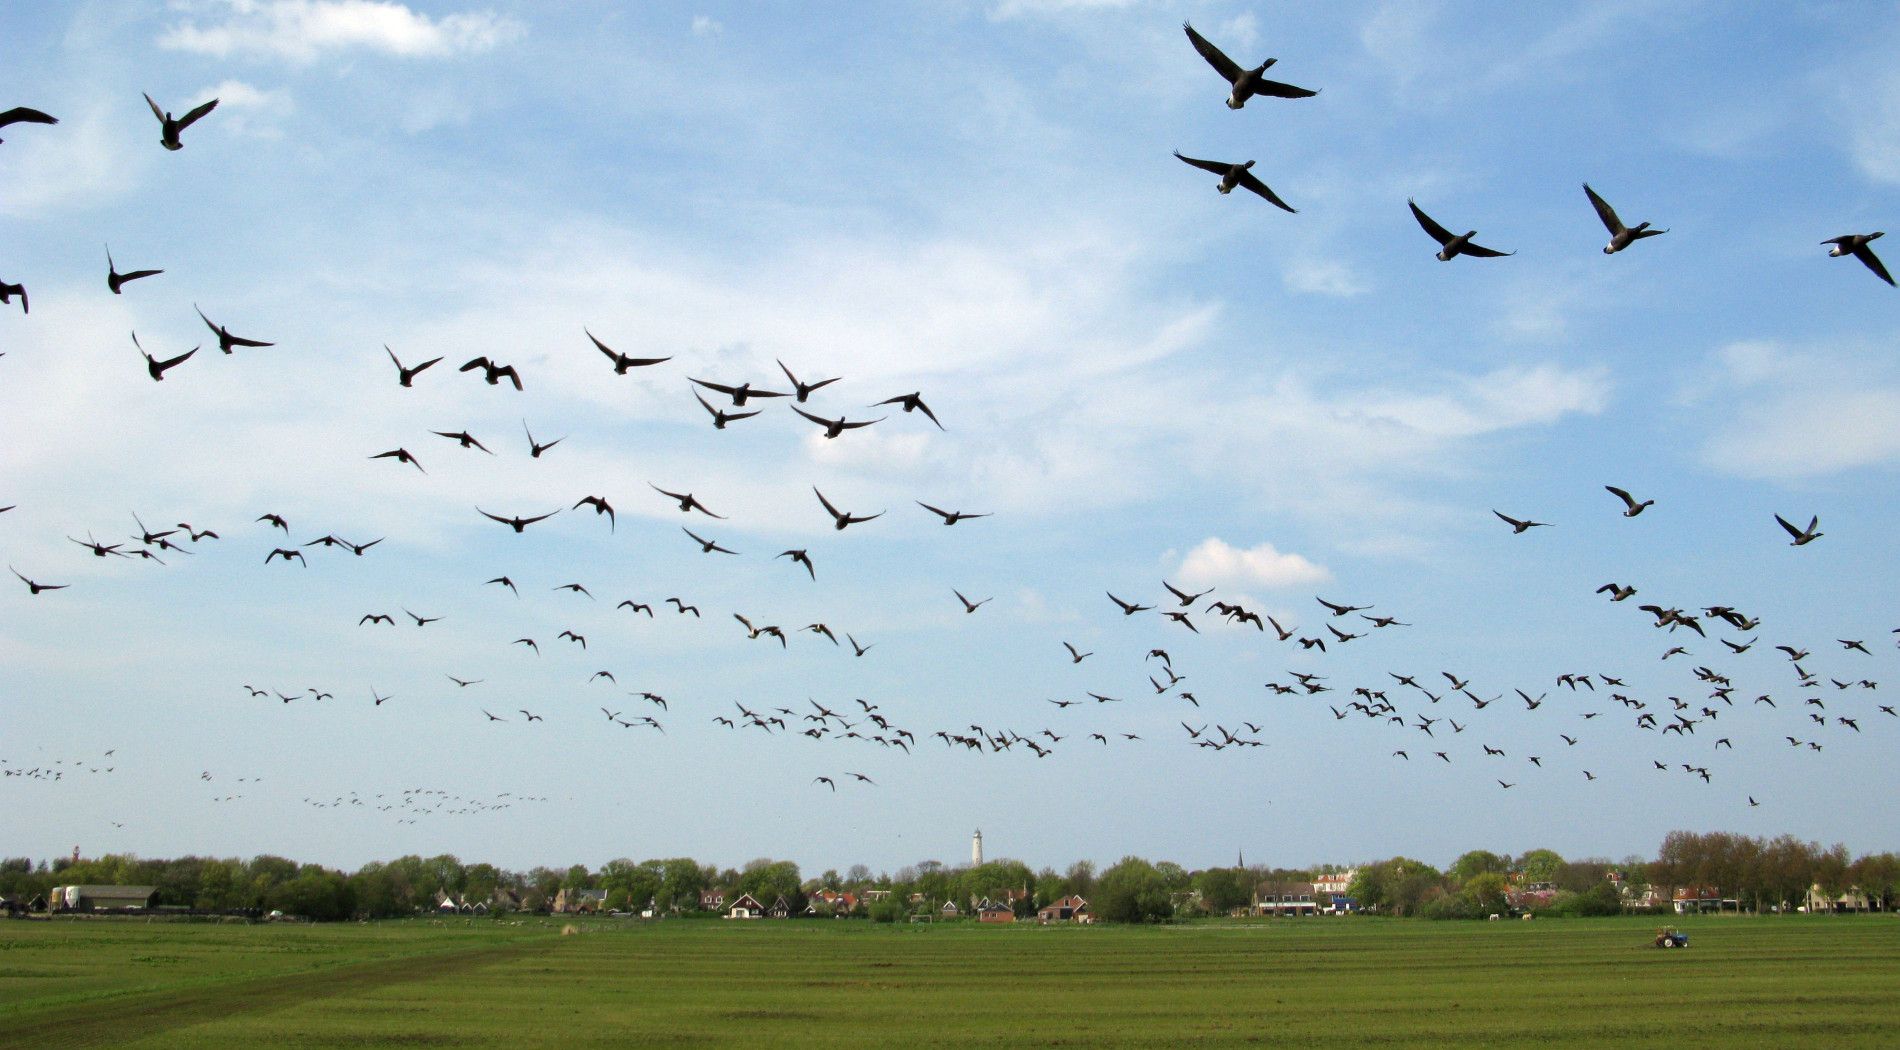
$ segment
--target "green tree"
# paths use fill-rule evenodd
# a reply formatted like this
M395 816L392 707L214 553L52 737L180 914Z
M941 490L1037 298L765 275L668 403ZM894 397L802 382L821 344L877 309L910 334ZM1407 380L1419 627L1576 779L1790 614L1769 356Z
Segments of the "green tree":
M1170 895L1166 878L1154 865L1139 857L1128 856L1107 869L1094 882L1090 908L1099 920L1132 923L1157 921L1170 917L1172 913Z
M1517 858L1517 869L1526 882L1555 883L1565 863L1562 856L1549 849L1534 849Z
M1205 869L1193 877L1193 887L1199 891L1206 906L1209 910L1218 914L1225 914L1234 908L1249 904L1251 899L1251 875L1243 869L1225 867Z
M1474 911L1480 914L1497 914L1507 910L1507 895L1509 883L1505 876L1496 872L1480 872L1465 880L1461 890L1461 895Z
M1491 873L1504 874L1510 871L1511 858L1484 850L1473 850L1463 854L1456 859L1446 873L1452 881L1462 884L1477 875Z

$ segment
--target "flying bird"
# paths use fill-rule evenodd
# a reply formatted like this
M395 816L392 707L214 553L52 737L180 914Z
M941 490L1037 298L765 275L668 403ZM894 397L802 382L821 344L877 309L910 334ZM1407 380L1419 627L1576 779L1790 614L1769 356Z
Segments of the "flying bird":
M987 598L974 602L972 602L959 591L953 589L953 592L958 598L965 608L966 614L973 613L979 608L993 599Z
M749 382L743 383L736 387L701 380L689 377L689 381L704 388L724 394L731 398L733 407L743 407L749 398L772 398L789 396L787 394L752 388Z
M372 455L370 459L385 458L390 458L400 463L411 465L420 471L427 473L417 459L404 448L399 448Z
M715 429L725 429L728 423L760 414L759 410L747 412L727 412L722 409L716 409L695 391L694 395L696 399L709 414L713 417Z
M947 526L953 525L962 520L992 516L992 512L978 513L971 513L956 511L947 511L917 500L919 506L920 506L943 519L943 524Z
M36 596L42 592L67 588L72 585L49 585L36 582L24 576L9 564L9 570L19 579L28 586L30 594Z
M26 290L23 284L0 281L0 305L9 305L13 296L19 296L24 314L30 313L29 302Z
M782 552L774 557L789 557L797 565L801 565L806 568L811 579L815 580L815 569L812 561L806 549L790 549Z
M840 511L831 504L814 485L813 490L823 506L833 519L837 530L842 531L850 525L866 522L882 516L885 512L881 511L875 514L860 516Z
M207 326L218 336L220 350L228 355L233 353L233 348L239 346L252 348L273 346L273 343L244 338L234 335L225 327L212 322L203 313L201 309L194 304L194 308Z
M794 398L797 403L806 403L810 394L832 383L837 382L839 377L830 378L811 383L803 383L796 378L782 361L776 361L780 368L794 388Z
M1871 233L1844 235L1820 242L1835 245L1828 252L1829 257L1841 257L1851 255L1860 261L1878 277L1891 286L1895 285L1895 281L1881 261L1870 248L1870 242L1884 235L1884 230Z
M1534 527L1548 527L1549 523L1515 519L1494 510L1493 514L1501 520L1512 526L1515 535L1522 534Z
M146 360L148 373L154 381L162 381L167 371L183 363L195 354L200 348L196 347L177 357L165 360L156 359L144 351L136 336L136 331L131 335L135 346Z
M123 285L131 281L161 274L164 270L156 269L145 269L122 273L117 270L108 245L107 249L108 259L108 271L107 285L112 294L122 294L121 290Z
M403 387L412 387L413 380L417 375L440 362L443 358L438 356L413 367L405 367L392 351L386 344L385 351L398 370L399 385Z
M471 448L478 449L491 455L495 454L466 431L452 432L431 431L433 434L456 441L460 447L467 449Z
M883 405L895 404L900 406L905 413L920 411L943 431L943 426L928 406L922 401L920 393L913 392L884 400L868 407L879 407Z
M1601 221L1611 236L1611 241L1601 250L1607 255L1616 253L1643 239L1667 233L1667 229L1651 229L1651 224L1646 221L1633 228L1626 227L1609 204L1585 182L1583 189Z
M519 375L514 366L495 363L484 355L471 360L460 367L459 371L466 372L479 368L483 371L485 380L490 385L499 385L501 379L505 377L510 380L517 391L521 391L523 387Z
M595 510L597 517L604 514L610 518L610 531L617 531L617 521L614 509L604 497L594 496L585 496L576 503L571 509L578 509L583 506L592 506Z
M624 375L633 367L646 367L669 361L672 357L650 358L635 358L615 352L584 328L584 331L600 352L613 362L615 375Z
M531 458L539 459L543 453L551 449L563 441L565 437L544 444L536 441L524 420L523 424L530 446Z
M176 151L184 148L179 135L188 127L212 111L219 104L219 99L214 98L189 111L183 118L175 118L156 103L148 93L144 97L153 114L160 122L162 126L161 143L167 150Z
M1253 69L1243 69L1214 45L1203 37L1189 24L1184 21L1183 28L1192 45L1205 61L1230 84L1231 90L1226 106L1234 110L1241 109L1250 98L1261 96L1294 99L1313 97L1319 92L1267 79L1263 75L1264 71L1276 63L1277 58L1269 58Z
M1250 171L1256 162L1251 159L1242 163L1233 163L1188 157L1176 150L1173 154L1176 158L1190 165L1222 176L1216 190L1223 195L1230 194L1236 187L1245 188L1288 213L1298 213Z
M1460 235L1454 235L1422 211L1414 201L1407 202L1420 226L1442 246L1436 257L1441 261L1448 261L1460 255L1466 255L1482 258L1493 258L1514 255L1516 252L1502 252L1475 244L1471 239L1477 235L1475 229Z
M702 553L709 553L718 552L732 554L737 554L738 552L723 547L713 541L707 540L693 533L688 529L682 527L682 531L701 546Z
M824 428L824 438L834 439L841 435L845 430L865 427L881 421L884 417L876 419L859 421L848 421L842 415L834 420L829 420L799 408L793 404L792 410L802 417Z
M1648 499L1638 502L1626 491L1620 487L1606 485L1604 489L1622 500L1625 506L1624 516L1632 518L1641 514L1643 510L1655 503L1655 499Z
M1818 516L1811 516L1810 524L1804 529L1799 529L1778 514L1774 518L1780 525L1793 539L1791 546L1801 546L1820 538L1825 534L1818 531Z
M1124 615L1128 616L1140 611L1150 610L1155 607L1126 602L1114 596L1111 592L1105 592L1111 601L1120 608Z
M502 524L509 525L518 534L522 534L527 526L550 518L559 512L558 510L534 517L518 517L507 518L492 514L476 506L477 511L483 516Z

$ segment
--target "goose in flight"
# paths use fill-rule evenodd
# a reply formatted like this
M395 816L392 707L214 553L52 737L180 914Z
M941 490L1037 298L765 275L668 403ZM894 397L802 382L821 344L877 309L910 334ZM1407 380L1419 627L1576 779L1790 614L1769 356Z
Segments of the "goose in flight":
M180 356L165 360L156 359L144 351L138 340L135 331L131 335L135 346L146 360L148 373L154 381L162 381L166 372L192 357L200 348L196 347Z
M482 510L476 506L477 511L483 516L499 523L508 525L518 534L524 533L526 526L549 519L560 511L557 511L533 517L502 517Z
M760 414L759 409L748 412L727 412L722 409L716 409L695 391L695 397L702 406L713 418L716 429L725 429L728 423Z
M943 524L947 526L953 525L962 520L992 516L992 512L974 513L955 511L947 511L917 500L919 506L920 506L943 519Z
M920 411L943 431L944 428L931 409L922 401L920 393L913 392L909 394L896 396L877 403L868 407L878 407L889 404L895 404L900 406L905 413Z
M233 335L226 327L212 322L203 313L201 309L194 304L194 309L207 326L218 336L220 350L228 355L233 353L233 348L239 346L253 348L274 346L274 343L255 340Z
M498 364L484 355L471 360L460 367L459 371L468 372L479 368L483 371L485 381L490 385L498 385L503 377L509 379L516 390L521 391L523 387L520 377L514 366Z
M1777 514L1775 518L1780 525L1793 539L1791 546L1802 546L1825 535L1818 531L1818 516L1811 516L1810 524L1804 529L1799 529L1788 521Z
M793 410L802 417L824 428L824 438L834 439L841 435L845 430L865 427L881 421L884 417L876 419L860 421L848 421L842 415L834 420L826 419L792 405Z
M625 375L630 368L651 366L671 360L671 357L653 358L634 358L614 351L603 343L589 331L584 328L584 332L594 344L613 364L615 375Z
M1870 233L1844 235L1826 240L1820 243L1835 245L1828 252L1829 257L1841 257L1851 255L1860 261L1877 276L1892 287L1896 283L1881 261L1871 250L1870 242L1884 235L1884 230Z
M108 259L108 273L107 284L110 291L115 295L122 294L121 290L124 284L147 277L161 274L165 271L158 269L145 269L122 273L117 270L108 245L107 249Z
M882 516L885 512L869 515L860 516L840 511L827 500L814 486L813 490L823 506L833 519L837 530L842 531L850 525L866 522Z
M1478 231L1472 230L1460 235L1454 235L1421 210L1414 201L1408 200L1408 205L1422 229L1441 245L1441 250L1435 255L1439 260L1447 262L1460 255L1484 258L1494 258L1514 255L1516 252L1504 252L1477 245L1472 240Z
M743 383L736 387L701 380L689 377L690 381L697 385L726 395L731 398L733 407L743 407L749 398L772 398L789 396L782 392L775 392L752 388L749 382Z
M178 151L184 147L179 137L182 131L212 111L219 104L219 99L214 98L189 111L183 118L175 118L156 103L148 93L144 97L153 114L162 124L161 144L169 151Z
M1521 534L1534 527L1549 527L1551 523L1544 523L1533 521L1516 519L1502 514L1494 509L1493 513L1501 520L1512 526L1515 535Z
M678 502L681 512L685 513L696 509L707 516L723 520L724 516L715 514L708 509L690 493L677 493L661 489L649 482L649 486L657 492Z
M1605 255L1614 254L1642 239L1667 233L1667 229L1650 229L1651 224L1646 221L1633 228L1626 227L1609 204L1585 182L1583 189L1602 223L1611 235L1611 240L1602 250Z
M1605 486L1606 491L1618 497L1625 505L1624 516L1632 518L1640 514L1655 503L1655 499L1648 499L1638 502L1625 490L1615 486Z
M384 349L398 370L399 385L406 388L411 387L416 376L441 361L442 357L433 358L413 367L405 367L392 351L386 344Z
M1203 37L1189 24L1184 22L1183 27L1193 47L1231 86L1231 92L1226 104L1229 109L1240 110L1251 97L1262 96L1292 99L1313 97L1319 92L1267 79L1263 76L1264 71L1276 63L1277 58L1269 58L1253 69L1243 69L1214 45Z
M794 388L794 398L796 402L802 404L807 402L810 395L814 392L826 386L839 381L839 377L830 378L811 383L805 383L798 380L784 363L775 359L780 368Z
M1243 163L1232 163L1188 157L1176 150L1173 155L1185 163L1221 176L1217 189L1222 195L1229 194L1237 187L1245 188L1288 213L1298 213L1249 170L1257 163L1251 159Z

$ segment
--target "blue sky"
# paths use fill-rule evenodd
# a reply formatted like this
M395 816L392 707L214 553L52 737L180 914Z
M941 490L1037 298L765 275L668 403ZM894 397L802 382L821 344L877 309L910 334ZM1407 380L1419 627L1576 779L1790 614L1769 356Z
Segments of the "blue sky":
M1700 3L1255 5L1007 1L798 9L770 5L402 4L346 0L199 0L7 9L3 105L36 105L63 122L7 128L0 150L1 279L27 284L34 310L0 315L0 552L25 575L68 591L0 587L0 755L10 766L114 769L6 782L10 853L279 854L343 865L418 851L521 866L683 854L726 865L769 854L815 869L961 858L977 825L990 852L1040 865L1137 853L1190 864L1350 862L1402 852L1442 863L1466 848L1626 856L1685 826L1893 847L1888 715L1900 391L1893 290L1818 242L1893 224L1900 181L1900 14L1858 3L1777 11ZM1102 592L1156 605L1166 578L1319 634L1325 596L1406 622L1318 654L1196 611L1197 635L1150 612L1123 619ZM812 398L820 414L888 419L830 442L782 406L715 432L686 377L775 387L780 359L803 379L844 377ZM920 739L915 752L714 725L738 703L809 711L807 697L841 711L862 697ZM1612 674L1667 722L1671 696L1709 704L1695 665L1731 677L1738 704L1684 738L1641 729L1621 703L1554 686L1559 673ZM92 557L67 538L123 539L135 512L156 529L184 520L222 535L160 565ZM1182 36L1187 19L1236 59L1321 94L1225 108L1226 87ZM169 357L206 338L192 307L275 348L199 355L153 385L128 338ZM1729 605L1762 619L1759 631L1660 632L1635 604ZM970 727L1065 736L1047 758L947 750L929 734ZM1356 685L1385 690L1404 715L1457 718L1458 735L1333 716ZM1405 200L1515 258L1437 263ZM252 518L286 516L292 540L389 538L362 558L311 547L309 569L262 563L283 536ZM1614 257L1579 185L1587 180L1623 214L1671 230ZM1173 151L1255 164L1294 216L1172 159ZM875 647L861 659L811 633L751 642L731 613L792 628L819 621ZM536 513L607 496L620 523L570 510L518 537L474 512ZM170 154L139 93L175 110L223 99ZM379 812L411 788L512 806L475 812ZM1449 670L1495 707L1395 687L1388 671L1442 684ZM478 354L519 366L523 393L452 371ZM1264 748L1196 749L1181 723L1226 725ZM103 288L105 244L121 266L166 269L115 298ZM616 377L582 329L626 353L674 360ZM613 603L672 596L706 615L635 617ZM402 390L382 349L446 361ZM693 492L728 521L684 517L647 485ZM882 519L836 532L811 488ZM1774 514L1820 518L1824 539L1792 549ZM945 423L866 406L918 390ZM1294 670L1326 675L1332 694L1273 696ZM359 628L360 615L409 608L441 623ZM1803 689L1777 644L1807 650L1821 690ZM943 528L914 501L995 515ZM660 718L665 735L609 724L601 708ZM1187 679L1155 695L1156 646ZM1658 501L1628 520L1606 483ZM1490 511L1555 523L1514 537ZM243 684L335 700L258 701ZM1612 579L1641 589L1620 606L1593 592ZM680 525L741 552L703 556ZM493 458L429 434L468 429ZM817 580L772 554L808 547ZM428 473L368 456L405 446ZM522 422L559 447L529 458ZM993 601L966 615L951 590Z

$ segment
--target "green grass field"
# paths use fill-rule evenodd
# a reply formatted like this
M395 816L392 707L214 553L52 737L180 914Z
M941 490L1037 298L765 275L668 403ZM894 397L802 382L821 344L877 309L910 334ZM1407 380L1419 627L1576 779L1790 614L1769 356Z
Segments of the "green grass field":
M410 922L319 926L193 925L110 920L0 923L0 1046L247 1047L752 1045L1297 1045L1576 1046L1893 1046L1900 1042L1900 926L1886 916L1687 919L1688 951L1644 948L1653 920L1592 920L1480 923L1309 920L1151 928L876 926L864 923L676 921L651 925L589 921L572 937L555 920Z

